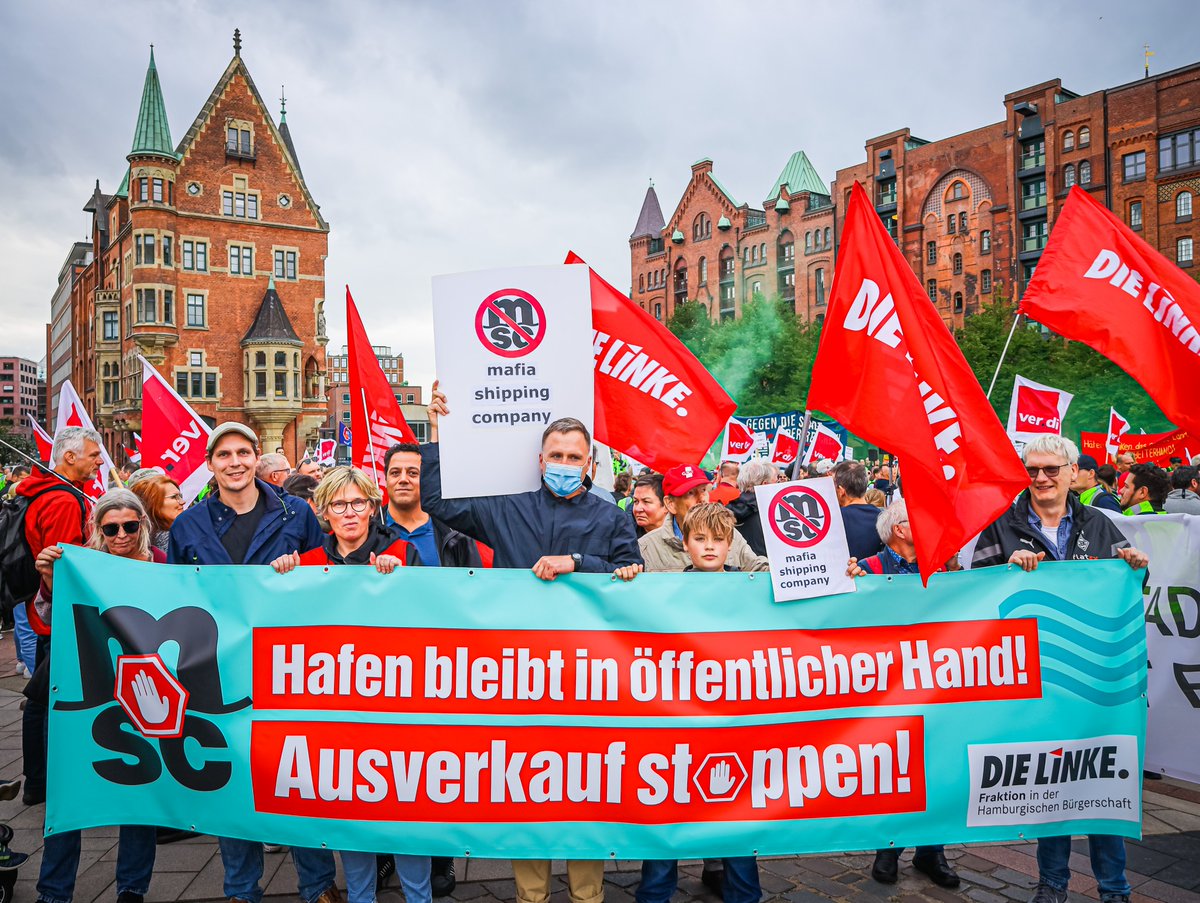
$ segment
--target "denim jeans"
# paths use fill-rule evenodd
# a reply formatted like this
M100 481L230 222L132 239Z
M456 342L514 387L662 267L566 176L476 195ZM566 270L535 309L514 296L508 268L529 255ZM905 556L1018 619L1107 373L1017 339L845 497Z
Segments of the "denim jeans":
M752 856L724 858L723 903L759 903L761 892L756 858ZM677 887L677 860L644 860L642 866L642 878L635 895L636 903L669 903Z
M36 657L37 635L30 626L25 605L19 604L13 608L14 630L13 632L17 658L32 673L36 663Z
M260 903L263 891L259 883L263 873L263 846L261 842L229 838L218 838L224 872L224 896L254 903ZM291 851L298 878L299 894L306 903L311 903L335 883L336 868L331 851L293 847Z
M376 903L377 854L351 851L340 851L346 886L348 903ZM394 858L397 875L407 903L432 903L431 877L431 857L396 854Z
M1132 891L1125 874L1126 854L1124 838L1112 835L1088 835L1089 851L1093 874L1097 882L1099 893L1129 895ZM1070 876L1069 859L1071 851L1071 836L1056 836L1039 838L1037 848L1037 859L1039 870L1039 881L1059 890L1067 890Z
M80 831L68 831L45 837L41 865L36 887L39 899L48 903L69 903L73 897L81 851ZM148 891L156 855L156 828L141 826L120 826L116 874L117 893L130 892L144 896Z
M46 790L47 746L47 706L32 699L27 699L22 718L22 739L23 767L25 778L25 791L27 795L43 796ZM40 664L49 654L49 636L40 636L36 637L35 666Z

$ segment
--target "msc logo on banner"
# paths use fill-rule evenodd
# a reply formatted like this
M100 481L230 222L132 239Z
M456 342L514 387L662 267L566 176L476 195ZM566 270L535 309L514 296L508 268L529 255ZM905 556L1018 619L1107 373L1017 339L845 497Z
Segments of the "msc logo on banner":
M214 791L228 784L232 771L226 739L214 721L201 716L226 714L250 706L250 697L227 703L224 698L217 659L218 631L212 615L198 607L183 607L157 618L140 609L121 605L102 611L93 606L75 605L72 610L76 634L81 699L55 699L53 705L57 711L97 711L90 730L97 745L115 754L92 762L96 774L113 783L134 786L154 783L166 772L181 785L195 791ZM174 671L169 667L162 651L168 644L178 649Z
M477 336L487 350L502 357L513 358L524 356L535 350L542 341L545 331L545 315L543 307L531 293L517 289L505 289L487 296L477 310L475 322Z

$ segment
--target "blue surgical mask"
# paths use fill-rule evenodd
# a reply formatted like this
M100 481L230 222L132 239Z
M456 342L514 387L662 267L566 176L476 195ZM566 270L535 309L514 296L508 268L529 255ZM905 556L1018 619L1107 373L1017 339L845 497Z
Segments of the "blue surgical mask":
M564 498L571 495L583 486L582 467L551 463L547 463L543 477L546 486L555 495Z

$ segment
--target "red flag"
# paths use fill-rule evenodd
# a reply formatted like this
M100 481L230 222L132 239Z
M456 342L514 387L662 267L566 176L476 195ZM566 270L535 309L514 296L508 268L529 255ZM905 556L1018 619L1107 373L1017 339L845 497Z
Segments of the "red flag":
M1195 434L1200 432L1200 404L1196 403L1195 387L1200 384L1200 284L1139 237L1115 215L1081 189L1072 188L1020 305L1020 310L1066 338L1084 343L1110 359L1141 384L1171 421Z
M416 437L404 418L391 385L378 362L347 285L348 368L351 400L352 463L374 477L381 488L385 486L384 457L390 446L399 443L417 443Z
M722 446L721 461L732 461L740 463L747 461L753 454L757 442L758 434L754 433L741 419L734 417L730 417L727 422Z
M904 490L922 577L925 581L968 541L1009 507L1014 497L1030 484L1023 465L956 343L874 210L861 184L854 184L836 272L806 406L833 416L852 432L876 446L888 448L904 461Z
M594 427L597 440L622 453L627 454L661 473L679 464L695 464L707 453L737 405L680 340L631 300L590 269L595 375ZM565 261L569 264L585 264L581 257L570 251Z
M1186 430L1175 430L1166 433L1150 434L1125 434L1120 440L1116 451L1134 453L1138 462L1153 463L1163 467L1171 467L1171 457L1180 457L1187 461L1191 459L1188 453L1189 442L1194 445L1194 441ZM1101 462L1109 454L1106 444L1108 438L1105 433L1083 431L1080 435L1080 453L1091 455Z
M1129 422L1112 407L1110 406L1109 424L1105 442L1106 459L1113 459L1116 455L1121 442L1121 437L1131 429Z
M1027 437L1047 434L1060 435L1065 414L1074 396L1069 392L1029 380L1019 374L1015 376L1007 429L1010 436Z
M769 457L769 463L788 465L794 462L799 452L799 440L781 425L777 430L771 449Z
M142 424L143 434L139 444L142 466L161 470L179 485L186 505L199 494L212 475L207 463L206 447L211 430L207 424L144 357L138 356L142 369Z
M83 427L91 430L95 429L84 405L68 378L61 384L57 407L56 437L61 429L68 426ZM102 456L101 465L92 481L84 487L84 493L93 499L97 499L106 492L110 472L116 467L102 443L100 449Z
M812 442L807 446L802 463L807 467L816 460L824 459L835 462L841 460L844 456L844 448L839 436L823 424L818 423L815 435Z
M53 445L53 439L33 417L31 414L27 416L37 448L38 456L43 463L50 464Z

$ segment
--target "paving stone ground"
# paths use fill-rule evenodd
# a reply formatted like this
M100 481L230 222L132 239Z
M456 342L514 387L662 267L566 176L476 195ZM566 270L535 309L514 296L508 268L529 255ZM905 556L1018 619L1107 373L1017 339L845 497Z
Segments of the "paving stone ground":
M911 851L902 857L899 883L885 887L869 877L873 854L865 851L759 859L764 902L823 903L834 901L917 903L1007 903L1028 901L1037 877L1034 842L947 847L947 855L964 881L955 892L939 888L911 869ZM1133 889L1132 903L1200 903L1200 786L1166 779L1146 783L1143 804L1143 841L1128 842L1128 876ZM206 836L160 846L147 903L223 901L221 863L215 840ZM12 636L6 631L0 643L0 778L11 779L21 774L21 688L25 681L14 675ZM81 862L75 897L76 903L115 902L116 827L83 831ZM15 895L17 903L36 901L35 883L40 863L44 806L24 807L19 799L0 803L0 819L14 828L13 848L33 854L19 872ZM451 899L473 903L512 903L514 896L511 867L507 860L456 860L458 885ZM297 901L295 873L287 853L268 853L262 882L269 902ZM639 862L616 861L607 863L605 903L632 903L639 877ZM1073 846L1070 903L1086 903L1099 897L1088 864L1086 840L1078 838ZM678 902L720 903L702 884L700 862L681 862ZM551 903L568 903L563 862L557 862ZM379 896L379 903L401 903L403 898L394 879Z

